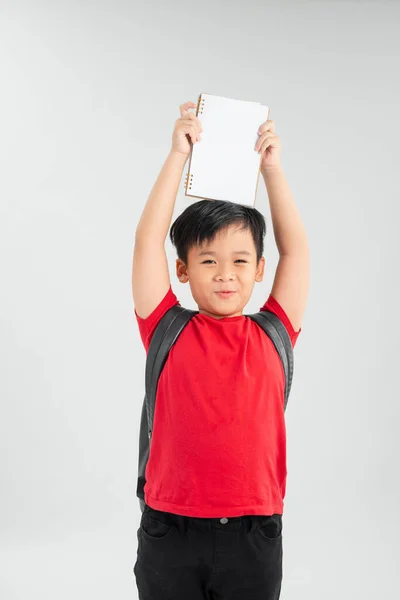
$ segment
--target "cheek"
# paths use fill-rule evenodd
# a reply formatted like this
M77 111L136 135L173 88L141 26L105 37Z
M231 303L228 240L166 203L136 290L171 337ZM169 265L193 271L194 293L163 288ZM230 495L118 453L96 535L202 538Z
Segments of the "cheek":
M190 278L191 287L196 290L200 292L206 288L207 284L210 284L212 277L211 272L207 273L206 270L193 270L190 275L189 280Z
M192 273L193 279L197 282L205 282L210 281L213 277L213 273L211 269L210 269L204 268L206 269L200 269L196 270Z

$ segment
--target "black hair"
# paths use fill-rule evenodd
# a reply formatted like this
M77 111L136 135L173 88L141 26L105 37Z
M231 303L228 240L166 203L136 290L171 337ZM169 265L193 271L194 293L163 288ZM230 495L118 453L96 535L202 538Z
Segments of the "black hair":
M192 246L201 245L204 241L212 242L218 233L233 224L242 225L241 229L249 229L254 241L257 257L257 266L264 250L264 237L266 233L266 224L264 216L255 208L228 201L216 200L201 200L188 206L178 217L171 226L169 235L172 243L176 249L178 257L187 267L188 251Z

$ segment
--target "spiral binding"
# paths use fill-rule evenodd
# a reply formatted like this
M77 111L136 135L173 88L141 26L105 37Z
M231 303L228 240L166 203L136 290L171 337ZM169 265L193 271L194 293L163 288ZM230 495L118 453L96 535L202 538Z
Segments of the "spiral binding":
M186 191L191 190L192 183L193 179L193 175L188 172L185 177L184 183ZM198 97L197 110L196 115L202 114L204 109L205 99L205 97L204 99L200 93L199 99Z
M187 192L188 188L190 190L192 185L193 175L188 173L185 177L185 186ZM189 185L188 187L188 183L189 181Z
M202 114L203 112L205 100L205 98L201 98L203 97L200 95L198 100L197 109L197 114Z

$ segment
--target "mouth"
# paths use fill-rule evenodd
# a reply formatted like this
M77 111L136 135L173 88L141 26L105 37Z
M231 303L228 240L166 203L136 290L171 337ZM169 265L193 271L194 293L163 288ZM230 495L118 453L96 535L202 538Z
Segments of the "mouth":
M224 292L215 292L222 298L228 298L232 296L237 292L233 291L226 291Z

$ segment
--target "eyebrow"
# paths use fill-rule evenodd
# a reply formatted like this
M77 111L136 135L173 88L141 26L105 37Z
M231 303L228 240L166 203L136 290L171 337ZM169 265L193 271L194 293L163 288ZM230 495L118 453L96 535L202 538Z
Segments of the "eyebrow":
M213 251L208 251L204 250L204 251L198 253L198 256L209 255L214 255L214 257L217 253ZM244 250L240 250L242 251L233 251L232 254L242 254L246 255L251 256L251 252Z

